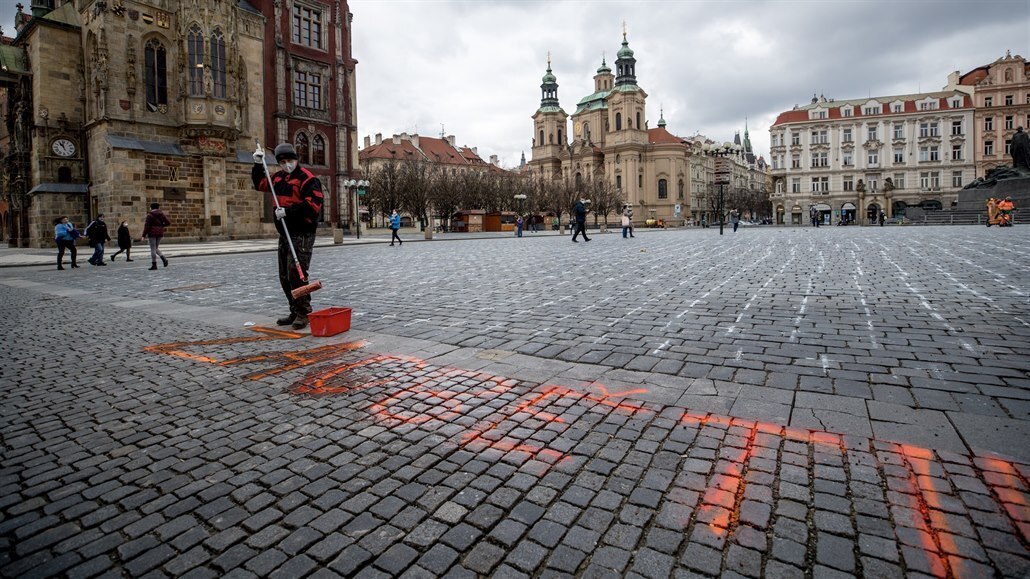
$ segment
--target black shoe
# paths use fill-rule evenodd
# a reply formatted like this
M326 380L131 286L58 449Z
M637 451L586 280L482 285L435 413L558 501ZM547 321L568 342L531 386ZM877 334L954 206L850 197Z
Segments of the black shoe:
M158 269L156 263L157 262L152 262L152 266L148 269L151 270L156 270Z
M134 261L134 260L127 258L126 257L126 262L130 262ZM112 260L113 262L113 257Z
M71 266L73 268L78 268L81 267L76 264L76 263L72 263Z
M394 243L391 243L390 245L391 247L394 246Z
M275 322L279 326L284 326L291 325L297 318L296 314L291 312L288 316L279 319Z
M168 261L164 256L160 256L164 267L167 267L169 262Z
M589 238L585 238L584 241L588 242L591 241Z
M87 261L90 265L94 265L95 267L96 263L91 259Z
M61 265L58 265L57 268L58 270L62 270L66 269Z
M113 255L111 256L110 257L110 261L113 262L115 261L115 256Z
M307 316L297 316L297 318L293 321L292 326L293 329L296 330L302 329L308 326L309 322Z
M107 266L107 263L101 261L97 263L94 265L101 266Z
M573 237L572 242L577 243L579 242L574 238Z

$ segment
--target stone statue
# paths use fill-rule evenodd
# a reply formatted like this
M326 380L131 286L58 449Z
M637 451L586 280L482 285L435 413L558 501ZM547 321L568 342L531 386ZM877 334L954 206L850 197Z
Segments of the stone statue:
M861 179L859 179L857 184L856 187L856 191L860 193L864 193L866 189L865 182Z
M1013 166L1016 170L1030 174L1030 136L1023 131L1023 127L1019 126L1011 141L1011 151L1013 162Z
M895 186L891 177L886 177L883 188L884 193L888 193L894 190Z

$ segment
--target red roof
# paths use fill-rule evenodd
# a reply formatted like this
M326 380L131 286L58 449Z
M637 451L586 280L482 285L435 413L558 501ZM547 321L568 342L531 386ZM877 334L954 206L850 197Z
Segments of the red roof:
M787 111L779 114L773 126L790 123L802 122L811 120L816 121L845 118L841 113L841 107L849 104L844 102L841 106L828 107L828 119L809 119L810 108ZM917 100L925 99L905 99L902 113L895 113L891 105L898 98L881 97L876 99L881 105L881 113L869 116L889 116L893 114L901 114L918 112ZM938 102L938 109L951 109L950 102L951 96L935 97ZM851 105L853 109L852 117L864 117L863 105ZM961 108L969 108L973 106L971 96L962 93L963 101Z
M424 155L417 150L409 140L401 140L399 144L395 144L391 139L382 141L380 144L371 146L363 150L359 151L359 161L363 161L369 159L385 159L406 160L423 159Z
M663 127L648 129L649 142L652 144L682 144L684 140L670 133Z

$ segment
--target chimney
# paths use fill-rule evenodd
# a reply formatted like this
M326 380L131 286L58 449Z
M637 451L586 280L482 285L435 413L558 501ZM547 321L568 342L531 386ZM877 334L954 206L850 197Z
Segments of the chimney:
M415 134L411 135L410 139L413 145L417 148L419 147L419 136L418 134Z
M382 142L382 134L378 132L375 136L375 144L379 146Z
M447 142L453 147L455 146L455 136L453 135L448 135L446 138Z
M478 156L478 148L476 147L472 147L472 152Z
M371 145L371 137L369 136L365 136L364 139L364 148L368 149Z
M499 166L499 162L498 155L494 154L495 155L490 155L490 164L494 165L495 166Z
M402 137L406 137L407 135L406 134L398 135L396 135L396 134L392 136L392 141L394 145L400 145Z

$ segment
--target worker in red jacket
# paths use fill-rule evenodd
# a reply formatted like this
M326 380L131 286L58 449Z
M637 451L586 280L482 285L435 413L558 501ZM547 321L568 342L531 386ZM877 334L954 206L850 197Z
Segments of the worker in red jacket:
M308 315L312 311L310 294L294 299L291 292L305 283L299 276L287 243L283 225L284 221L294 246L300 266L306 276L309 268L319 217L323 203L322 183L308 170L300 166L295 148L290 143L282 143L275 148L274 155L280 169L272 175L272 187L270 188L265 174L263 149L259 148L253 155L252 179L256 189L265 192L274 191L280 207L275 210L275 224L279 232L278 255L279 279L290 306L289 315L276 321L279 326L291 325L295 329L302 329L308 325Z

